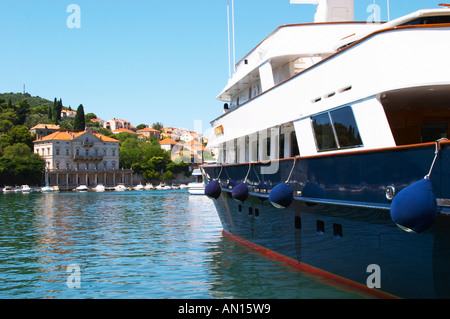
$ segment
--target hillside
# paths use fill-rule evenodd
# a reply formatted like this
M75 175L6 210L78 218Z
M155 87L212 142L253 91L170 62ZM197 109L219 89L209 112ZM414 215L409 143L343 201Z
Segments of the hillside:
M18 103L24 99L28 99L28 103L32 108L40 106L44 104L51 105L53 105L53 101L48 100L44 98L42 98L38 96L32 96L28 93L22 94L24 93L15 93L9 92L11 93L0 93L0 104L3 102L1 101L8 102L10 98L12 104Z

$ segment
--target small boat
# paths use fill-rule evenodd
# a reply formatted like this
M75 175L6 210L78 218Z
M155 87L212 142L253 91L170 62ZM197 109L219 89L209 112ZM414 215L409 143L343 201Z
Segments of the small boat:
M78 192L86 192L88 191L88 187L85 185L81 185L77 187L76 190Z
M194 182L189 183L187 187L188 189L189 194L196 195L204 195L205 193L205 185L202 180L202 174L200 169L194 169L192 176L196 176L196 181Z
M156 188L152 185L154 184L148 183L147 183L144 188L146 190L152 190Z
M53 191L58 192L60 191L59 186L53 186L52 189L53 187Z
M104 192L105 190L105 188L103 184L98 184L93 190L97 192Z
M45 186L41 188L41 192L47 193L50 192L54 192L55 190L55 189L47 184Z
M181 189L185 189L188 188L188 185L184 184L180 184L179 188Z
M114 191L124 191L126 190L126 186L125 188L124 184L120 184L116 185L114 189L116 190Z
M23 193L27 193L31 192L31 188L27 185L22 185L21 188L21 192Z
M5 186L2 190L3 193L12 193L13 191L13 187L11 186Z
M137 185L134 187L134 190L140 191L144 190L144 187L141 183Z
M158 190L168 190L172 189L172 187L164 184L165 183L163 183L159 184L156 188Z

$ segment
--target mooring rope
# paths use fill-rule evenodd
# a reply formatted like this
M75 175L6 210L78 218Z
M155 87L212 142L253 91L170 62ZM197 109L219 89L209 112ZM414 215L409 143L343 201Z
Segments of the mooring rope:
M297 160L297 159L295 156L294 159L293 165L289 174L288 178L285 182L285 183L289 183L290 179L296 164Z
M435 146L436 146L435 151L435 155L432 163L428 174L423 178L428 179L430 179L430 176L432 172L434 166L438 155L441 149L441 147L440 142L443 141L448 140L447 138L443 138L438 140L437 139Z
M216 181L219 180L223 169L223 165L221 165L221 167L218 177L215 179Z
M251 163L249 163L249 167L248 171L244 180L244 183L248 182L247 181L248 176L250 172L252 165L251 167Z

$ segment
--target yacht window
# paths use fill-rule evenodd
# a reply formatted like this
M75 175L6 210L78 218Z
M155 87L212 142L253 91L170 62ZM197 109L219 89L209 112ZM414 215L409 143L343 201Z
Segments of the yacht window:
M298 146L297 139L295 131L292 131L291 134L291 155L292 157L300 155L300 152Z
M420 25L437 24L441 24L450 23L450 16L433 16L429 17L421 17L417 19L413 20L402 25L402 26L413 25Z
M336 149L337 147L329 113L325 113L312 118L313 124L318 150L321 151Z
M285 157L284 151L286 150L284 150L285 144L285 134L281 134L280 137L279 154L279 158L281 159Z
M330 112L339 145L341 148L348 147L361 146L362 142L356 123L351 107L346 107Z
M349 106L311 117L316 140L318 151L326 151L344 148L357 147L362 146L362 142L352 110Z

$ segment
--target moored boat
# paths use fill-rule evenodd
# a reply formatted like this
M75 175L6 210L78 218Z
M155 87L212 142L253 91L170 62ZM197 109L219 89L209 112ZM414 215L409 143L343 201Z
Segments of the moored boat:
M116 185L114 188L115 191L125 191L126 189L125 185L121 183L121 184Z
M152 183L146 183L146 185L144 187L145 190L151 190L155 189L155 188Z
M88 191L88 187L85 185L78 185L80 186L76 187L76 191L79 192L86 192Z
M320 0L315 23L280 26L237 64L235 73L217 98L227 104L224 112L211 122L212 131L207 148L215 148L219 155L217 163L202 166L206 183L205 194L213 199L226 235L263 252L267 252L303 269L316 272L383 297L422 298L450 298L450 272L450 144L448 140L450 124L450 65L443 62L450 53L450 8L422 10L382 24L352 22L353 1Z
M30 185L21 185L21 192L24 193L29 193L33 190L28 186Z
M195 176L196 180L196 181L189 183L187 186L189 194L196 195L204 195L205 193L205 184L203 181L202 174L200 169L194 169L191 176Z
M103 184L98 184L93 190L97 192L104 192L105 190L105 188Z
M4 188L2 190L3 193L12 193L14 191L12 186L4 186Z
M55 190L55 189L47 184L45 186L41 187L40 191L44 193L54 192Z
M139 191L145 190L144 189L144 187L141 183L137 185L132 189Z

